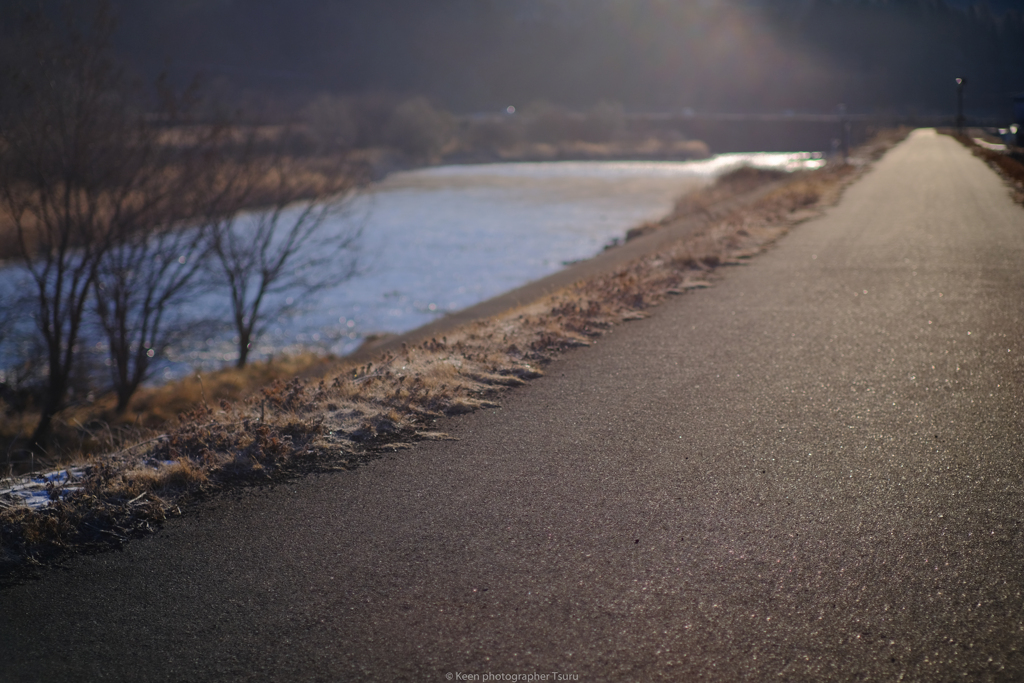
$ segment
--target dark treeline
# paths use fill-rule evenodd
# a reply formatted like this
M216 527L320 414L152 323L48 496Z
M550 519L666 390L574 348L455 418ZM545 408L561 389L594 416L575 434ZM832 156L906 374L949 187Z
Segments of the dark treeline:
M318 93L351 94L372 91L424 95L446 108L461 112L486 111L543 100L584 108L602 100L622 102L630 110L692 108L701 111L832 110L842 101L854 112L945 113L955 107L954 77L968 77L967 109L976 116L1008 116L1010 94L1024 90L1024 14L1009 2L949 3L942 0L450 0L207 0L203 2L155 0L114 0L121 23L116 45L127 59L149 74L168 66L183 78L199 71L225 96L261 106L299 104Z

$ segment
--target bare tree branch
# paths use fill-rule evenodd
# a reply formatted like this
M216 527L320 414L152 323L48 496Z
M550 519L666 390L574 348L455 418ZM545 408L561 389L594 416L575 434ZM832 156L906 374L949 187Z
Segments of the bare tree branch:
M265 331L268 322L294 312L301 301L306 303L319 291L340 285L359 273L359 244L362 233L361 225L335 220L345 212L354 187L362 182L364 176L354 168L344 168L329 174L329 183L312 185L279 157L269 166L251 176L248 182L265 186L268 180L274 180L272 204L263 211L251 212L223 211L221 219L213 221L210 226L214 274L227 290L231 301L233 325L238 336L238 368L246 364L252 346Z
M196 279L207 253L206 235L198 228L185 229L173 223L157 230L128 234L106 253L95 279L93 305L108 344L113 386L117 397L117 412L123 411L140 384L148 378L153 360L162 355L166 348L184 333L184 325L176 314L180 305L195 289Z
M0 196L15 228L18 253L35 289L35 321L47 348L48 386L40 422L33 439L38 445L48 432L52 417L63 405L74 363L86 304L102 253L108 248L110 227L130 211L137 178L130 173L141 159L124 157L118 149L123 145L120 135L133 134L116 87L119 75L104 55L114 24L101 8L93 18L91 36L73 33L60 44L51 32L31 32L24 36L29 56L15 75L19 99L5 102L0 127L3 143L0 158Z
M161 344L166 308L179 298L199 266L206 245L201 234L182 228L207 216L219 189L209 157L223 131L211 125L179 141L169 141L153 118L172 124L181 121L194 92L177 96L162 82L157 83L157 114L109 58L109 42L115 24L104 2L87 4L94 9L82 32L73 24L61 35L41 21L27 22L19 48L25 57L12 76L15 86L0 107L0 203L14 227L18 259L34 288L33 317L47 349L47 388L33 442L42 447L54 415L65 405L91 300L110 344L120 408L146 375L152 355Z

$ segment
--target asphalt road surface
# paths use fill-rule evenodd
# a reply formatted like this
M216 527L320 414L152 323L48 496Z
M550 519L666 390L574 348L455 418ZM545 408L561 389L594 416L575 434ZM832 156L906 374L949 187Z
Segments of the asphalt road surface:
M549 367L547 376L502 398L503 407L451 420L446 426L460 441L424 444L356 470L225 496L122 551L83 557L37 581L0 591L0 679L5 681L446 680L607 680L615 681L1024 680L1024 429L1024 209L1012 203L1000 179L952 139L921 130L890 152L823 217L804 224L746 267L730 269L713 288L678 298Z

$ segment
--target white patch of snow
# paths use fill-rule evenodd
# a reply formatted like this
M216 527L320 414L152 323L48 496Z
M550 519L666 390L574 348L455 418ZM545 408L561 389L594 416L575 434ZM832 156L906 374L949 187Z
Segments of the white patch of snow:
M36 473L22 477L0 480L0 506L7 507L23 505L33 509L40 509L50 504L51 500L48 486L52 484L60 497L64 497L82 487L72 485L85 474L84 468L67 468L43 473Z

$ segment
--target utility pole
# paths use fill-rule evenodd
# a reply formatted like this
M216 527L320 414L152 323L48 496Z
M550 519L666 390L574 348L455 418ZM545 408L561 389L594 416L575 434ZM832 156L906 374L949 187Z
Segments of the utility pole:
M957 110L956 125L958 134L963 134L964 131L965 119L963 112L963 91L966 84L966 78L958 77L956 78L957 90Z
M850 146L851 122L847 115L847 108L845 104L838 104L837 109L842 130L841 133L843 164L848 163L848 159Z

